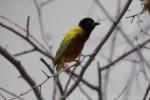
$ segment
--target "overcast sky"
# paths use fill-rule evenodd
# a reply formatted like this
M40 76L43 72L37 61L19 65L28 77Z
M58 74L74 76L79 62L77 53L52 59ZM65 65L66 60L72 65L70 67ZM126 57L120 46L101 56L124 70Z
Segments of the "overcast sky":
M94 0L54 0L54 1L46 5L42 8L42 19L45 33L50 45L53 47L51 51L54 56L61 40L67 31L74 26L78 24L81 19L85 17L92 17L95 21L100 21L101 25L95 28L85 46L83 50L83 54L89 54L93 51L96 46L104 36L111 26L111 22L109 20L105 15L93 1ZM40 42L44 43L41 37L39 25L37 15L37 11L34 4L32 0L0 0L0 16L4 16L10 19L21 26L26 28L26 24L27 16L30 16L30 31ZM139 69L139 64L137 69L133 69L132 64L126 61L117 64L110 74L110 80L108 86L108 100L113 100L121 91L127 83L128 79L131 74L136 75ZM15 67L11 64L5 59L0 55L0 86L13 92L17 94L24 92L30 88L24 80L20 78L18 78L19 74ZM38 59L43 56L36 52L22 56L16 58L25 66L25 68L27 71L37 83L37 84L41 82L46 78L41 71L41 69L49 73L45 66ZM27 50L31 48L30 45L11 32L5 29L0 27L0 46L4 47L13 54L15 54L24 50ZM122 27L129 39L133 40L136 35L139 37L140 41L146 39L147 37L140 34L139 33L140 30L137 24L137 17L131 24L131 19L126 19L125 17L132 15L140 11L141 7L139 0L132 0L135 1L131 5L129 9L121 21ZM133 89L130 96L130 100L141 100L144 92L147 85L147 82L142 74L138 75L139 80L138 85L134 76L133 82ZM131 48L126 42L121 35L118 35L116 43L118 48L115 50L114 59L120 55ZM109 12L113 19L115 19L117 12L117 0L100 0L108 12ZM84 76L84 78L88 79L92 84L97 84L97 70L96 63L92 63L92 64L89 68ZM106 65L107 61L101 56L104 55L109 58L111 39L111 37L106 44L102 49L102 51L95 57L102 65ZM53 83L51 78L42 88L42 93L46 100L50 100L52 95ZM74 93L70 96L68 100L76 100L80 97L81 100L86 100L86 98L77 88ZM148 33L150 30L144 26L149 26L150 19L148 19L150 16L147 14L141 16L141 19L144 19L144 22L141 24L142 28L146 28ZM26 100L36 100L36 99L31 92L22 97ZM93 100L97 100L97 93L93 92L89 89L84 86L82 87L92 95ZM120 7L124 6L126 0L121 0ZM6 97L11 98L12 96L6 94L0 90L0 93L4 94ZM64 83L66 75L62 74L61 78ZM0 21L7 23L8 22L0 18ZM134 55L129 58L136 58ZM81 69L77 68L77 73ZM148 55L146 57L150 56L146 52L144 53ZM47 58L46 60L50 63L50 62ZM37 0L40 2L43 0ZM121 98L117 100L122 100Z

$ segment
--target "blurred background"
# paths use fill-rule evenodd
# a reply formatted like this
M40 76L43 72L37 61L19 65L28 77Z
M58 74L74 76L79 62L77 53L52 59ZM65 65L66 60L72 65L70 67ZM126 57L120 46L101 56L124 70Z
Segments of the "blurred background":
M88 55L91 54L98 44L103 38L110 28L112 23L108 17L101 8L96 1L99 1L97 0L35 0L0 0L0 21L20 31L21 30L4 18L7 18L17 24L26 29L27 17L30 16L30 31L33 36L40 42L44 45L47 50L54 56L56 52L63 37L68 30L79 23L79 21L85 17L92 17L95 21L99 21L102 24L95 28L85 46L82 52L82 54ZM120 22L119 26L124 33L127 37L127 39L123 36L121 32L117 29L113 32L113 34L105 44L85 73L84 78L90 83L96 85L98 84L97 69L97 62L100 62L101 67L108 64L132 48L127 40L136 45L144 41L149 38L150 26L150 17L149 12L145 12L144 14L135 16L132 22L132 18L125 18L132 15L137 14L141 12L143 6L140 0L133 0L133 1L128 10ZM134 53L127 57L120 62L114 65L108 70L102 72L102 88L105 100L113 100L123 91L122 95L116 100L141 100L145 93L147 87L150 82L150 71L146 64ZM9 99L14 97L1 90L3 88L8 90L17 95L21 94L30 89L29 85L21 78L19 78L20 75L13 65L7 61L4 57L0 55L0 94L2 94ZM26 70L38 85L47 78L46 77L41 70L43 70L49 75L51 75L45 66L40 60L40 58L44 58L49 64L52 64L51 60L47 58L41 54L37 52L32 52L27 54L15 57L17 59L24 65ZM32 48L28 43L18 36L4 28L0 26L0 45L8 51L13 55ZM99 0L105 9L110 15L113 20L115 20L117 16L124 6L127 0ZM44 100L51 100L53 88L53 79L49 79L42 87L41 91L44 98ZM67 100L87 100L87 97L77 88L68 98ZM92 100L98 100L97 93L81 83L80 85L87 93L90 96ZM32 91L20 97L26 100L37 100ZM149 49L142 49L141 51L146 61L149 63L150 57ZM62 84L65 85L68 77L65 73L61 73L61 78ZM79 73L82 67L78 67L75 72ZM0 100L3 100L1 96L0 95ZM60 94L57 92L58 98ZM138 62L133 64L133 61ZM39 8L37 10L37 3Z

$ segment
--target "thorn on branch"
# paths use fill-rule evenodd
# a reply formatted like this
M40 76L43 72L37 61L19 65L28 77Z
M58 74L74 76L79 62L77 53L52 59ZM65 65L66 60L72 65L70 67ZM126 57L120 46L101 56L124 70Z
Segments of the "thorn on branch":
M47 78L49 78L48 74L43 70L41 68L41 70Z
M53 70L47 62L42 58L40 58L41 62L47 67L52 74L55 74L54 70ZM58 89L60 90L61 95L65 94L64 93L62 86L60 82L57 82Z
M36 51L36 49L34 47L33 49L24 51L13 55L16 57L19 56L30 53Z
M131 18L131 24L136 16L137 17L138 17L138 13L127 17L126 16L127 20L129 18Z
M142 29L141 30L140 32L146 34L144 35L150 36L150 34L149 34Z

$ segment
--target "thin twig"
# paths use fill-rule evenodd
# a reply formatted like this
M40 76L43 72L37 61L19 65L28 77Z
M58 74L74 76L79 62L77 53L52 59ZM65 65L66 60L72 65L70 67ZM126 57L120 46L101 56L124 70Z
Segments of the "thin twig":
M102 4L99 2L101 1L95 0L96 3L100 9L100 11L101 9L106 16L107 16L110 21L114 23L114 21L112 17L110 15L106 10ZM133 49L134 47L134 43L133 45L132 41L130 41L130 40L126 34L122 29L122 27L121 29L118 25L117 28L119 30L121 34L126 40ZM149 68L150 68L150 64L146 61L141 52L137 51L139 52L136 52L140 59L141 57L145 63L148 67Z
M32 91L34 89L29 89L29 90L20 94L13 97L13 98L7 100L14 100L20 98L20 97L25 95Z
M80 55L76 61L75 59L76 64L72 71L71 72L68 80L64 90L64 94L67 90L70 82L71 82L71 78L73 77L73 73L74 73L78 65L79 66L80 65L81 67L81 64L85 59L87 56L84 56L82 55L84 54L80 54ZM83 56L83 57L84 58L80 61L81 56Z
M54 71L47 62L42 58L40 59L43 64L49 69L50 73L52 73L52 75L56 73ZM62 96L64 93L62 86L60 82L56 82L56 83L61 94ZM54 80L55 82L55 79Z
M52 80L54 80L53 83L53 89L52 100L56 100L57 87L56 86L55 79Z
M134 48L125 53L119 57L118 58L107 65L102 67L101 70L105 70L109 68L113 65L120 61L124 58L137 51L140 49L142 49L144 45L148 44L150 41L150 39L147 40L142 43L143 44L138 45Z
M29 38L30 31L29 27L30 29L30 17L28 15L27 20L26 29L27 27L26 32L27 30L26 34L27 32L27 38Z
M110 55L107 60L109 64L111 62L114 56L116 45L117 33L118 35L118 33L116 29L112 38L111 46L110 50L111 49L110 51ZM102 97L103 95L102 99L106 100L105 99L107 100L107 94L109 81L110 71L112 70L108 69L105 74L104 77L104 82L103 89L103 93ZM119 10L118 12L120 12ZM119 1L118 0L118 2L119 2ZM99 68L100 68L100 67L99 66ZM102 92L102 91L101 90L101 92Z
M12 98L8 100L15 100L15 99L24 95L30 92L35 88L39 88L40 94L41 96L41 88L43 85L44 84L51 78L42 70L42 71L47 78L42 82L39 84L28 90L18 95L13 98Z
M81 86L81 84L79 84L78 87L85 97L87 97L88 100L92 100L92 99L88 94ZM75 81L76 80L75 77L71 78Z
M81 86L79 85L78 87L82 93L86 96L88 100L92 100L92 99Z
M102 89L102 77L101 73L100 64L101 63L97 62L98 74L98 85L99 89L98 94L99 100L103 100Z
M27 50L13 55L14 56L16 57L19 56L30 53L36 51L36 49L32 48L34 49Z
M38 88L34 88L32 87L36 86L36 83L34 81L28 74L24 68L25 68L18 60L13 57L10 53L0 46L0 54L5 57L8 61L12 63L14 66L19 72L24 80L29 84L31 88L33 88L33 91L36 96L38 100L43 100L43 98L41 94L40 96L40 92Z
M26 42L33 46L33 48L34 48L39 52L52 60L52 63L54 61L54 57L52 56L53 55L44 51L40 48L33 42L28 38L25 36L24 36L18 31L11 27L6 25L1 22L0 23L0 27L1 25L4 29L5 28L10 31L14 33L18 36L25 40L26 41L28 41Z
M37 15L38 19L38 22L40 27L40 31L42 38L44 42L47 46L49 49L49 51L52 47L47 40L45 35L43 22L42 17L42 10L40 4L38 4L37 0L33 0L35 7L36 7L38 16Z
M20 29L24 31L25 33L26 31L26 29L20 26L8 18L4 16L0 16L0 18L1 18L7 21L15 26Z
M134 18L138 16L139 14L138 13L127 17L125 18L131 18L131 24L133 22Z
M3 16L0 16L0 18L1 18L7 21L12 24L16 27L20 29L25 32L27 32L27 30L14 22L11 20ZM43 46L45 45L42 45L32 34L31 36L31 31L29 34L30 38L34 40L41 48L47 52L47 49Z
M73 78L73 73L74 73L77 67L74 67L72 73L70 75L66 85L64 91L64 93L67 91L69 84L71 81L72 76Z
M0 86L0 90L1 90L10 95L16 97L17 95L1 87ZM23 100L25 100L23 98L19 97L16 99Z
M82 78L81 82L85 84L85 85L91 89L98 91L98 87L93 85L87 81L83 78ZM78 74L74 73L71 72L73 71L67 70L65 72L70 75L72 73L74 77L78 78L80 76Z
M48 0L44 2L42 2L41 5L40 3L41 7L43 7L48 4L54 1L57 1L55 0Z
M146 91L142 100L146 100L147 97L149 92L150 92L150 82L146 90ZM150 96L150 95L149 94L149 96ZM150 97L149 98L150 100Z
M150 47L144 46L143 48L150 50Z
M126 85L123 90L121 92L114 100L118 100L116 99L120 98L121 95L126 91L127 87Z
M2 100L7 100L5 96L4 95L0 93L0 96L4 99Z

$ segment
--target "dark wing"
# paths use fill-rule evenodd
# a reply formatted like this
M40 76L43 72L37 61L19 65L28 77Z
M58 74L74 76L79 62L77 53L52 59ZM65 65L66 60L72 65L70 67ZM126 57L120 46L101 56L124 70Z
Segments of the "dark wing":
M76 39L77 33L76 31L72 30L71 30L67 33L69 34L66 34L60 45L59 49L58 50L55 57L54 62L55 65L58 64L61 58L64 54L66 50L67 50L69 46L73 44L74 40Z

